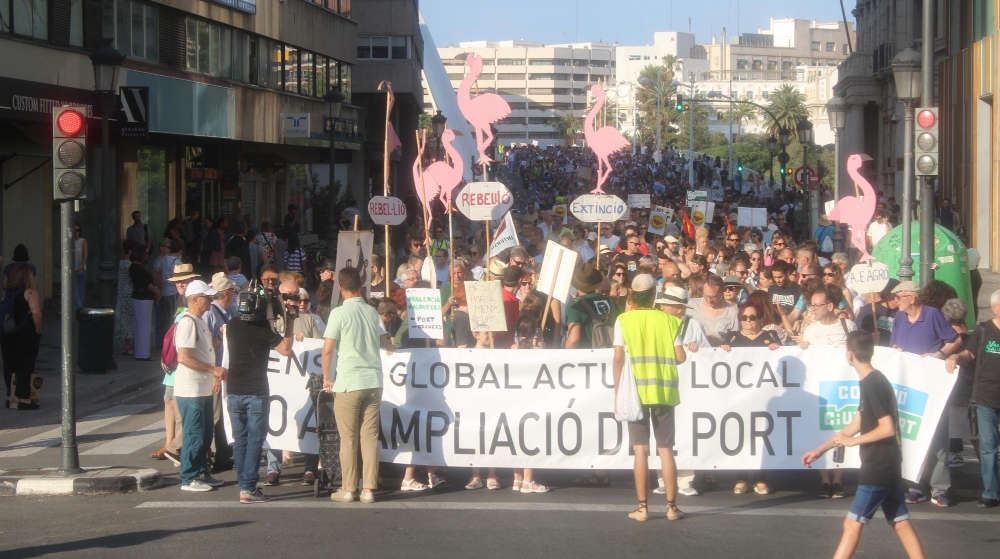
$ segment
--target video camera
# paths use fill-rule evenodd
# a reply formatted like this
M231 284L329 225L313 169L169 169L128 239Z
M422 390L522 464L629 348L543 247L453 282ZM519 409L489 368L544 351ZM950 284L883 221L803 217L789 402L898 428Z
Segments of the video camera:
M254 279L239 294L237 308L240 320L246 322L254 322L267 320L272 322L278 317L283 315L284 309L276 292L263 286L258 280Z

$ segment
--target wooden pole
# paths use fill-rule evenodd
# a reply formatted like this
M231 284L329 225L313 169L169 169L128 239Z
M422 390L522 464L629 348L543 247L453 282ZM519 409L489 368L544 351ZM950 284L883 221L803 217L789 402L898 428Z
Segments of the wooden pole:
M422 157L425 145L421 140L421 134L419 130L415 132L418 149L418 172L420 183L420 187L423 194L422 199L426 201L426 187L423 178L423 174ZM425 228L425 239L424 243L428 253L428 257L431 257L430 253L431 247L429 237L429 218L426 204L421 204Z
M355 214L354 216L354 220L353 227L354 231L358 231L359 229L359 214Z
M543 346L544 344L544 332L552 301L553 298L552 293L554 291L555 285L557 279L563 253L560 249L558 253L552 281L548 291L545 308L543 314L541 325L541 331L543 338Z
M598 221L597 226L598 243L596 247L597 251L596 260L597 270L599 271L602 269L600 264L601 260L600 256L601 252L600 251L602 234L601 227L601 223Z
M388 151L390 127L391 113L394 102L391 86L388 82L383 82L386 86L387 99L384 136L384 153L383 170L384 194L385 198L390 196L389 176L390 164L390 156ZM384 252L385 264L383 272L385 287L384 297L389 297L390 286L388 278L390 271L390 254L391 250L390 241L390 226L385 223L384 230Z

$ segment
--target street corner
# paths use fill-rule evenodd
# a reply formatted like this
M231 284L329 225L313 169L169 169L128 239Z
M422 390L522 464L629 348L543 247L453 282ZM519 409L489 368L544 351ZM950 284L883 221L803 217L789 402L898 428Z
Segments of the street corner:
M114 467L83 468L80 473L65 475L55 468L24 469L0 471L0 497L29 496L85 495L95 495L149 491L162 486L162 474L157 470Z

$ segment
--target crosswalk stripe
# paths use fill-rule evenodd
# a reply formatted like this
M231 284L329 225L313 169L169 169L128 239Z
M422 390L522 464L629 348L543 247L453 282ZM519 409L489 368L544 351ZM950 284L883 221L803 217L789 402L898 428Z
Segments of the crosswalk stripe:
M145 448L164 439L164 420L159 421L140 430L127 434L94 448L84 451L80 455L127 455Z
M58 446L61 442L62 428L57 427L37 435L23 439L7 446L0 447L0 458L8 458L25 457L41 451L47 448ZM116 422L127 416L140 413L160 404L144 404L142 405L123 405L115 406L99 413L88 416L77 422L77 437L97 430Z

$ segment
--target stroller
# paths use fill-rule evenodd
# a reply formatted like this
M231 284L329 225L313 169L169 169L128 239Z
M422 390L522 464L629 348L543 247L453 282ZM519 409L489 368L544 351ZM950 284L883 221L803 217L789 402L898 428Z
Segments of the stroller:
M313 432L317 434L318 444L319 466L313 489L314 497L319 497L322 491L333 491L334 481L340 480L342 472L339 454L341 441L334 416L333 408L334 394L323 391L323 381L320 375L309 375L307 386L312 404L312 408L306 418L305 425L309 423L309 415L316 413L316 428L306 427L303 432Z

